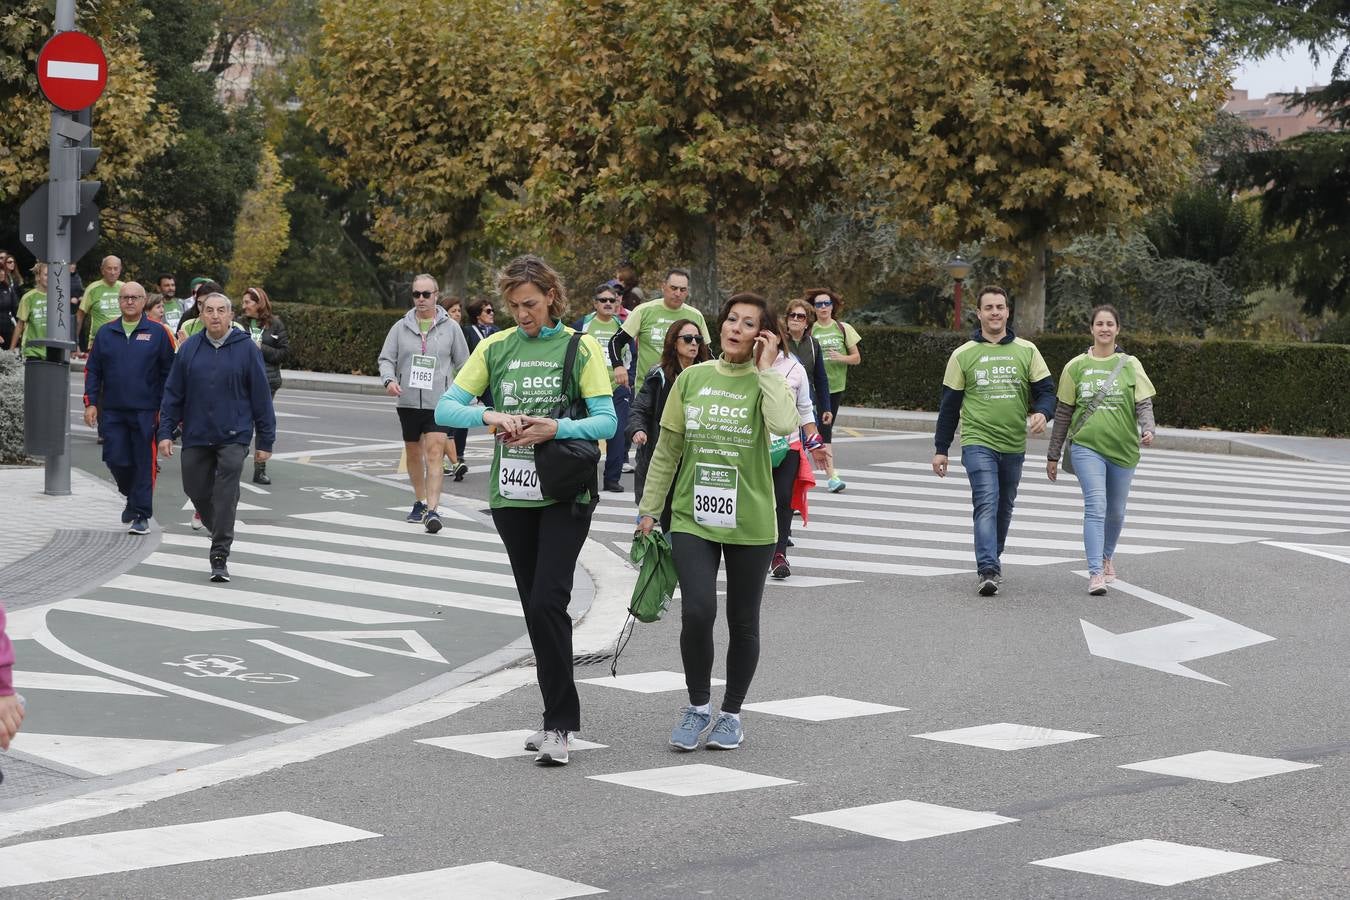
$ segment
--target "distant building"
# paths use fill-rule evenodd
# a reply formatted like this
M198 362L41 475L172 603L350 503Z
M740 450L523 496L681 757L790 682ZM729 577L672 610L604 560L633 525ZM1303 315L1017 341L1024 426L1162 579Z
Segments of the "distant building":
M1223 109L1243 118L1253 127L1265 132L1276 141L1283 141L1309 131L1330 130L1335 129L1318 110L1300 108L1294 99L1302 95L1297 93L1288 96L1276 94L1251 99L1246 90L1232 90ZM1306 90L1316 90L1316 85Z
M220 75L217 81L217 95L225 106L240 106L246 103L256 79L275 70L280 60L267 44L253 37L247 37L235 49L231 63Z

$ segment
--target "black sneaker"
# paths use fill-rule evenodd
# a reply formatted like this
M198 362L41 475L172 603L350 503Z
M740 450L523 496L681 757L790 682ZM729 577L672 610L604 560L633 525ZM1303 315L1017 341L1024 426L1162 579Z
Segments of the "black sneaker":
M617 481L606 481L603 486L603 491L610 492L620 493L624 491L623 485Z
M230 578L226 564L226 556L222 554L213 554L210 558L210 564L211 574L210 579L212 582L221 583L229 582Z
M774 579L784 579L790 577L791 571L785 554L781 553L776 553L773 558L771 569L771 574Z
M457 482L461 482L470 469L465 462L460 462L454 467L453 480Z
M434 534L438 533L442 527L442 522L437 510L428 510L424 518L424 526L427 533Z
M977 590L979 595L987 597L996 595L999 590L999 579L997 573L987 573L979 576L979 582Z

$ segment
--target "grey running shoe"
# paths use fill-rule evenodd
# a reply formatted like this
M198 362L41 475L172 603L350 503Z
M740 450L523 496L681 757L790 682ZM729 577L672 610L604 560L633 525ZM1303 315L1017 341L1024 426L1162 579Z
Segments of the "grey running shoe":
M540 748L546 735L546 732L543 726L543 721L541 716L539 727L525 740L524 747L525 751L537 752Z
M979 575L979 581L977 591L979 595L987 597L996 595L999 590L999 580L997 575L993 573Z
M686 706L681 709L682 716L681 721L674 727L670 740L670 746L682 751L692 751L697 749L699 740L708 729L711 724L711 714L700 712L693 706Z
M544 737L539 747L535 762L541 765L565 765L569 762L568 743L568 732L561 730L549 730L544 733Z
M705 743L706 749L715 750L730 750L739 747L744 737L743 728L739 718L729 713L721 712L718 717Z

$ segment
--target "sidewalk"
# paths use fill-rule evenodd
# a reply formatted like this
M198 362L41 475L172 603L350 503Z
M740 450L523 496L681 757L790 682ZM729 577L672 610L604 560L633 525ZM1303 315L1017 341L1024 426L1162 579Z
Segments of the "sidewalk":
M1202 453L1297 459L1339 465L1350 465L1350 439L1307 437L1198 429L1194 430L1160 427L1156 435L1154 448ZM930 412L879 409L844 406L840 418L841 426L896 431L933 433L938 414ZM379 377L283 370L283 384L288 389L342 393L382 395L384 391ZM1033 438L1033 448L1044 443Z

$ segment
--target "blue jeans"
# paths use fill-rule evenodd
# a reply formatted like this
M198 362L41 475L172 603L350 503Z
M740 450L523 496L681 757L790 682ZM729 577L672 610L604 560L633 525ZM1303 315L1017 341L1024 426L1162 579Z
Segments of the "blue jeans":
M1117 465L1092 449L1076 444L1070 444L1069 450L1085 503L1084 520L1084 543L1089 572L1094 575L1103 573L1103 560L1112 558L1123 526L1128 495L1134 469Z
M607 446L604 470L604 483L620 482L622 474L622 467L627 458L628 450L628 440L625 433L633 394L629 387L616 387L613 393L613 401L618 424L615 436L607 441Z
M975 552L978 574L1001 574L1000 558L1004 548L1026 453L1002 453L980 445L962 446L961 459L969 480L972 492Z

